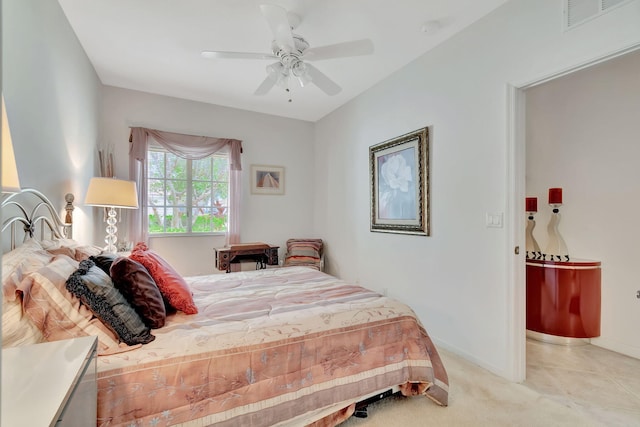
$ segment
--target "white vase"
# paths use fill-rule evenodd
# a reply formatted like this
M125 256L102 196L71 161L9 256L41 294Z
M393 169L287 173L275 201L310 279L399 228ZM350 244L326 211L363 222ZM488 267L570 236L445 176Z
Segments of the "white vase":
M548 243L545 251L542 257L547 260L558 261L568 261L570 260L568 248L558 229L561 218L559 211L559 204L552 204L553 210L547 229L549 237Z
M538 244L533 234L533 231L536 225L533 212L529 212L527 220L526 235L526 259L542 259L542 253Z

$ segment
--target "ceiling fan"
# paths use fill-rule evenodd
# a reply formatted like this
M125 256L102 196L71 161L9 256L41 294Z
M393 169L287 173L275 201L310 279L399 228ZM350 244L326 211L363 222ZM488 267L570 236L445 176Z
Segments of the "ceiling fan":
M341 87L309 62L337 58L372 54L374 50L373 42L369 39L363 39L312 48L303 37L292 32L300 22L300 18L296 14L289 13L282 7L270 4L261 4L260 8L274 36L272 43L272 53L232 52L224 51L202 51L201 55L205 58L234 59L247 59L278 60L266 67L267 76L253 94L258 95L266 95L276 84L288 90L289 79L295 78L302 87L310 83L314 84L329 96L336 95L341 91Z

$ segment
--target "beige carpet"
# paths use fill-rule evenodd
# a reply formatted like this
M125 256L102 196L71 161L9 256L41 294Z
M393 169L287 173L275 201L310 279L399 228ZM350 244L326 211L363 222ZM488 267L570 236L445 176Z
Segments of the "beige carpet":
M341 427L424 426L518 426L528 427L543 426L599 426L603 424L593 422L578 411L553 401L523 385L509 382L447 351L439 350L449 376L449 407L440 407L425 397L391 397L369 406L367 419L352 417L341 425Z

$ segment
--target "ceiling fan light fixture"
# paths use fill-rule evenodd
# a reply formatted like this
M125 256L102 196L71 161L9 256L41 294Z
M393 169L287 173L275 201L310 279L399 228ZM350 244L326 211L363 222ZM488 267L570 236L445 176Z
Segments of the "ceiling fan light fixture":
M373 54L374 50L373 42L369 39L355 40L311 48L306 40L301 36L291 31L299 24L299 17L293 15L280 6L271 4L263 4L259 6L271 30L273 37L271 45L272 53L213 51L204 51L200 54L205 58L224 59L274 59L279 62L266 66L267 76L254 92L255 95L265 95L276 85L289 92L290 79L295 78L302 88L311 83L330 96L336 95L342 90L340 86L312 64L312 62L330 59Z
M281 63L275 63L268 65L266 68L267 73L273 80L277 80L278 79L278 75L281 74L284 67Z
M306 74L301 76L296 76L299 83L301 87L305 87L305 85L308 85L312 81L310 77Z
M306 65L301 61L297 61L293 66L291 70L292 76L296 77L301 87L303 87L308 84L312 82L312 78L308 73Z
M282 63L278 62L269 65L266 67L267 75L268 75L267 79L273 82L272 84L280 87L284 89L288 89L288 78L289 80L288 70L284 67Z

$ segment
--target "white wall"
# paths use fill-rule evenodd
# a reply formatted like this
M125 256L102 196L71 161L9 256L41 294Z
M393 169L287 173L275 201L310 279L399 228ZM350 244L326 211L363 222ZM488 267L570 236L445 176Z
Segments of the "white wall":
M313 229L313 181L314 177L313 142L313 123L284 118L113 87L104 87L100 139L100 145L113 147L117 177L128 179L128 144L130 126L141 126L180 133L239 139L243 141L243 192L241 220L241 241L246 242L260 241L280 246L280 256L284 255L284 244L288 238L311 236ZM218 272L214 268L214 247L224 247L224 238L207 236L176 241L172 238L155 238L150 241L150 246L164 256L181 274L192 275ZM250 193L250 164L285 166L285 194L281 196L267 195L254 195Z
M96 165L96 144L98 137L98 121L100 102L100 83L94 70L57 2L48 0L3 0L2 5L2 22L3 88L21 186L41 189L62 212L65 204L64 195L69 192L75 194L77 208L74 213L76 236L80 241L92 240L93 211L79 205Z
M316 128L316 232L328 241L328 269L348 280L359 281L375 289L388 288L389 294L409 303L417 313L436 342L501 375L513 378L513 336L509 335L510 308L525 301L513 301L508 266L514 261L524 269L524 256L513 256L514 244L524 248L524 242L507 241L515 218L505 217L505 228L486 228L485 221L486 212L506 212L512 204L522 205L521 195L508 193L507 171L508 125L507 85L521 86L640 42L640 1L633 2L566 33L562 31L562 0L513 0L318 122ZM369 182L368 147L423 126L431 128L431 237L422 237L369 232Z
M527 126L526 130L527 196L538 197L539 214L535 215L537 224L534 234L543 251L548 240L546 228L551 210L547 204L547 190L551 187L563 187L560 231L569 249L570 257L596 259L602 261L602 297L601 338L592 340L594 344L640 358L640 337L637 333L637 326L640 322L640 301L635 297L640 285L636 279L635 265L639 254L640 229L636 226L640 202L640 147L637 126L640 121L640 50L530 89L526 93Z

